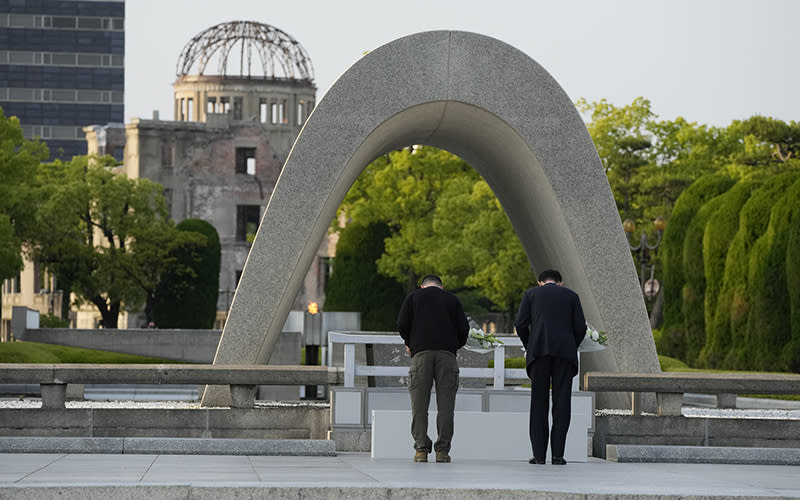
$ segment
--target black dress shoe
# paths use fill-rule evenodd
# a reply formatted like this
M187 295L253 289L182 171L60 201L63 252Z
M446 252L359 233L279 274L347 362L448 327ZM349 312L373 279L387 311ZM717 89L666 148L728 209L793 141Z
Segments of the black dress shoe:
M551 463L554 465L565 465L567 464L566 460L562 457L553 457Z
M544 464L546 463L545 459L542 459L534 457L529 460L529 464L538 464L536 465Z

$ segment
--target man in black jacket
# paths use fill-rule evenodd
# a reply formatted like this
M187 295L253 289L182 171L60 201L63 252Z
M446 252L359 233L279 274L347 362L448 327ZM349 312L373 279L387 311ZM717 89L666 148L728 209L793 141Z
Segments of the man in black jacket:
M532 464L544 464L548 443L548 414L550 390L552 384L552 427L550 438L552 464L565 465L564 452L571 413L571 397L572 379L578 372L577 348L586 335L586 324L579 297L574 291L562 286L562 276L557 270L546 270L538 276L538 287L531 288L524 293L516 320L516 331L526 349L526 370L532 382L529 431L533 452Z
M409 372L409 391L411 399L412 415L411 433L414 440L415 462L426 462L432 446L436 453L436 462L451 462L449 454L453 434L455 401L459 382L459 370L455 352L466 343L469 326L461 303L455 295L444 290L441 279L433 274L424 277L419 288L406 297L398 315L397 327L411 357ZM437 440L433 444L427 433L428 425L428 411L432 385L435 380L436 385L437 417Z

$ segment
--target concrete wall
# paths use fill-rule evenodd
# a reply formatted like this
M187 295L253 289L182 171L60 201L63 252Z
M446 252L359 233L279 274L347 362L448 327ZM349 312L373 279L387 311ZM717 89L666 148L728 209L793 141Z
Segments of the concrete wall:
M70 408L57 410L39 409L0 409L0 436L117 437L170 437L280 439L326 439L329 420L329 408L317 405L307 406L297 405L292 407L274 407L250 409L78 409Z
M775 448L800 448L800 420L753 419L737 418L692 418L680 416L670 417L611 415L595 417L595 431L593 441L593 456L605 458L606 444L678 445L699 446L756 447Z

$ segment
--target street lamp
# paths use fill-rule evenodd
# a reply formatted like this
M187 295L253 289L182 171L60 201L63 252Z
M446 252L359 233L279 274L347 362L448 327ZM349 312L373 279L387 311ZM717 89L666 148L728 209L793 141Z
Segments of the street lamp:
M663 217L658 216L653 223L657 233L657 241L653 244L649 243L646 231L642 231L641 237L638 245L634 246L631 244L631 249L636 255L640 264L640 285L643 293L646 298L650 299L659 293L660 285L654 278L654 271L655 265L651 263L650 256L651 251L655 254L661 242L666 223ZM637 227L631 219L626 219L623 223L623 228L629 243L631 242L631 236ZM649 269L649 279L645 278Z

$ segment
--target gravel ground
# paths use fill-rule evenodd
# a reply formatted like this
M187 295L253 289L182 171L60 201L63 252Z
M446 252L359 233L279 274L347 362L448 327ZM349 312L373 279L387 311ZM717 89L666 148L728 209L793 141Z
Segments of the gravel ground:
M722 409L701 407L683 406L682 415L688 417L735 418L800 420L800 409L769 408L759 409L748 408L744 409ZM122 400L109 400L107 401L66 401L66 407L83 409L94 408L119 409L196 409L201 408L199 401L144 401ZM24 409L41 407L41 400L37 398L26 398L24 399L0 399L0 408ZM322 401L291 401L287 402L267 401L257 401L256 407L276 407L299 406L329 407L329 403ZM629 415L630 411L626 410L604 409L597 409L596 416L615 415Z
M800 420L800 410L788 409L724 409L697 407L683 407L681 411L682 415L686 417L728 418L759 419ZM630 410L604 409L599 409L595 412L596 416L619 415L630 415ZM656 415L651 413L643 412L643 415Z
M106 409L197 409L202 408L199 401L145 401L123 400L109 400L105 401L69 401L65 403L66 408L91 409L91 408ZM0 399L0 408L18 409L41 408L41 400L37 398L30 398L16 399ZM290 401L286 402L274 401L256 401L256 407L293 407L298 406L329 407L329 403L322 401L318 402L312 401Z

